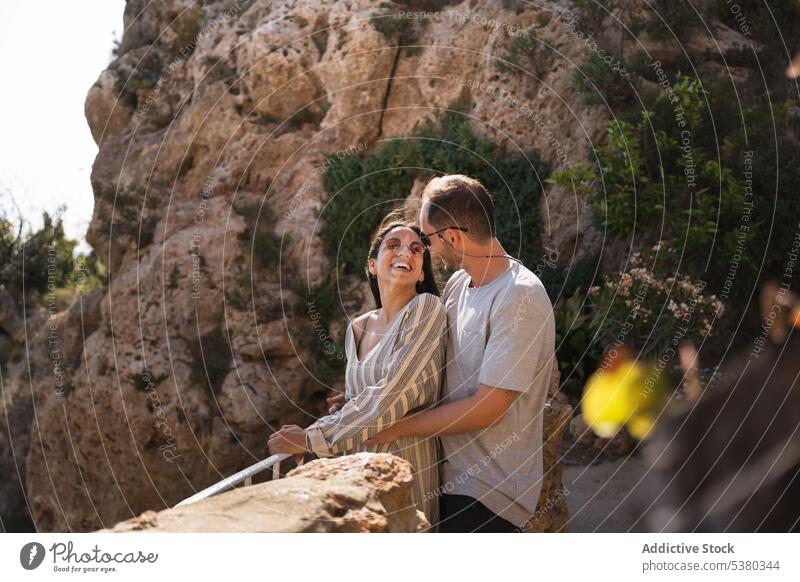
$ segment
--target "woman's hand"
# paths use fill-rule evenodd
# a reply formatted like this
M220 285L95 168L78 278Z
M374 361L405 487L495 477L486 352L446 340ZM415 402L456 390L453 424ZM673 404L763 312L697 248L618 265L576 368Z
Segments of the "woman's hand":
M329 405L328 413L331 414L335 413L343 407L345 403L345 394L338 394L328 398L326 400Z
M284 453L299 455L309 452L306 443L306 431L297 425L283 425L280 430L274 433L269 437L267 445L271 454Z

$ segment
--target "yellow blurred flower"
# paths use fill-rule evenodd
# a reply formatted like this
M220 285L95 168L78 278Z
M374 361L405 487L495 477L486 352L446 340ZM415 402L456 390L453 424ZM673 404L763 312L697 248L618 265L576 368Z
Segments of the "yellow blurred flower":
M650 433L663 403L664 390L660 382L652 382L653 367L631 359L614 363L610 369L600 369L591 376L585 387L582 405L583 416L589 427L601 438L612 438L624 424L633 438L643 439ZM652 380L647 382L649 375Z

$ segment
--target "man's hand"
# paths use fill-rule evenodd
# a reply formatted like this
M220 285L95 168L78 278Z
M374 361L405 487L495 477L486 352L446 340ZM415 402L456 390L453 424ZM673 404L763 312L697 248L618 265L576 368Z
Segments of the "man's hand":
M379 433L375 434L372 438L367 440L364 444L367 446L374 446L391 442L396 440L403 435L403 423L405 419L401 419L401 420Z
M343 407L345 403L345 394L338 394L328 398L326 400L329 405L328 413L331 414L335 413Z
M366 442L369 446L393 441L402 436L433 437L467 433L485 429L499 423L519 393L514 391L481 384L476 392L471 396L405 416L398 422Z
M271 454L284 453L295 454L296 460L308 451L306 444L306 431L297 425L283 425L281 429L270 436L267 444Z

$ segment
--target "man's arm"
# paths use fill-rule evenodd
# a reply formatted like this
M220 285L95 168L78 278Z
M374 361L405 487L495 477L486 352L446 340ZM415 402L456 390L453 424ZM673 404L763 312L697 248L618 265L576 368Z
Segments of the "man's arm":
M492 327L480 368L479 387L472 396L415 414L406 416L383 433L376 435L369 444L389 442L401 436L445 436L481 430L500 422L517 395L528 390L538 373L549 373L555 333L552 307L543 287L539 282L536 286L520 287L505 297L497 312L492 314Z
M443 436L478 431L497 424L502 418L517 396L518 392L481 384L476 392L471 396L417 413L408 415L366 443L372 445L393 441L402 436L413 436L426 437Z

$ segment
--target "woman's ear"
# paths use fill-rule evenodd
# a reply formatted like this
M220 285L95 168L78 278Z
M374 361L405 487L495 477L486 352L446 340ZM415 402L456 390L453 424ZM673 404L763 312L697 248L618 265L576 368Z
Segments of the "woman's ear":
M374 258L370 258L368 262L368 268L369 272L372 277L376 277L377 275L376 262Z

